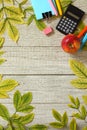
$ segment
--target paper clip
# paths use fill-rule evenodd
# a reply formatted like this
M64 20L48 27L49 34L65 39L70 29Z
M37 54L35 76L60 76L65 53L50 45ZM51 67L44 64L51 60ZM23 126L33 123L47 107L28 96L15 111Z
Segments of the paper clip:
M60 15L62 15L62 11L60 3L60 0L55 0L56 2L57 7Z

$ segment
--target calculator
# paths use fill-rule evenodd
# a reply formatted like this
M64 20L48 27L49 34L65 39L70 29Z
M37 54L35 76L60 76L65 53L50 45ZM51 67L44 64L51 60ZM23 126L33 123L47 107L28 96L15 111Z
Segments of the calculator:
M85 13L85 12L71 4L70 4L62 17L59 22L57 26L56 27L57 30L66 35L70 33L75 33L73 32L77 29L76 28L78 25L80 21Z

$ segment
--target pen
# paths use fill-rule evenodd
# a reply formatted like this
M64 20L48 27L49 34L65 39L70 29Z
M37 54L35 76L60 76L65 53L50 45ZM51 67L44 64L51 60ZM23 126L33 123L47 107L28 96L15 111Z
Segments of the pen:
M51 1L53 0L48 0L50 4L50 5L52 8L56 16L58 16L58 13L54 6L53 2Z
M83 30L79 33L77 37L80 38L84 35L85 32L86 34L87 30L87 26L85 26Z
M56 2L57 7L60 15L62 15L62 11L60 3L60 0L55 0Z

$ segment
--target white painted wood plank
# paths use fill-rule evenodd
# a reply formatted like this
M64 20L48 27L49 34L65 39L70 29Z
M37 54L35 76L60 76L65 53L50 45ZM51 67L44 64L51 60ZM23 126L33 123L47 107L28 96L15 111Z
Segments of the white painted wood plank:
M77 53L79 54L71 55L64 52L63 51L60 47L4 47L4 50L7 52L3 55L7 60L7 62L0 66L0 73L5 74L72 74L72 71L71 71L68 63L69 59L74 58L75 58L81 61L86 64L87 62L87 57L86 59L87 51L84 52L84 51Z
M86 94L86 91L85 90L77 89L71 86L70 81L76 77L74 76L12 76L14 77L10 76L7 78L11 78L17 80L20 84L20 86L16 87L17 88L13 91L9 93L9 94L12 99L14 92L19 89L22 94L28 92L28 91L32 92L33 96L33 100L32 103L35 104L51 104L49 105L54 104L65 104L69 103L69 100L68 95L72 95L76 97L77 95L81 100L81 103L82 101L81 96L82 98L82 95ZM11 104L11 100L7 99L4 100L0 99L0 102L8 104L8 103Z

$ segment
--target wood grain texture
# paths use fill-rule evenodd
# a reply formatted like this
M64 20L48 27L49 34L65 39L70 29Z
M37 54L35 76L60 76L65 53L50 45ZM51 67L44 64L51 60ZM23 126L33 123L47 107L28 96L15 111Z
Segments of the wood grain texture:
M36 107L35 108L34 112L35 114L35 118L32 124L40 123L44 123L48 126L49 122L54 121L53 117L52 116L52 110L53 108L57 110L62 113L65 111L69 112L68 113L70 117L72 113L72 109L69 109L67 105L69 102L68 95L72 95L80 98L82 104L83 103L82 99L82 95L87 93L87 91L86 90L82 90L76 89L75 88L71 86L70 81L75 78L76 78L70 68L68 61L73 58L82 61L86 66L87 64L87 52L85 51L80 52L74 55L71 55L64 52L61 48L61 41L64 36L64 35L58 32L55 28L60 18L54 20L52 20L51 23L46 23L54 29L54 34L50 36L46 36L41 32L37 29L34 22L29 26L24 25L18 26L18 27L20 31L20 37L18 45L12 42L7 35L5 35L6 39L3 49L6 53L2 56L8 60L4 63L4 64L0 66L0 73L3 74L5 79L8 78L12 78L16 80L21 84L13 90L13 91L9 93L10 95L10 99L0 99L0 103L2 103L7 106L11 114L12 113L14 112L14 108L12 103L12 99L13 95L16 90L20 90L22 94L28 91L32 92L33 96L33 98L32 105ZM73 4L83 9L87 14L87 0L78 0ZM81 128L86 125L85 122L77 120L79 128L79 130L83 130ZM0 117L0 123L4 125L5 127L6 122L4 122ZM85 23L87 23L87 15L85 15L84 20ZM49 127L49 130L56 130L50 127ZM66 128L65 128L61 130L66 130Z

